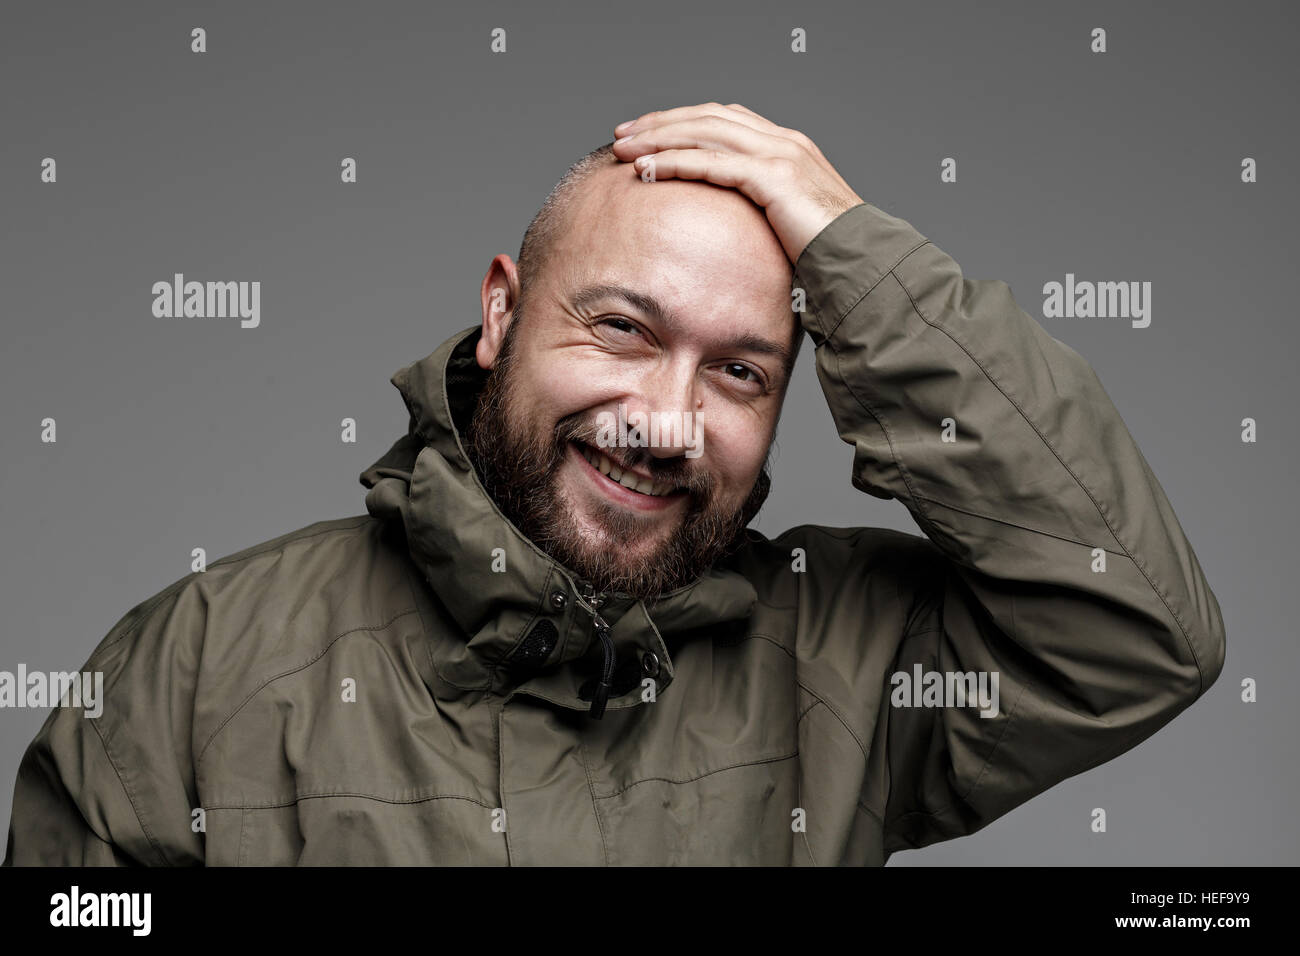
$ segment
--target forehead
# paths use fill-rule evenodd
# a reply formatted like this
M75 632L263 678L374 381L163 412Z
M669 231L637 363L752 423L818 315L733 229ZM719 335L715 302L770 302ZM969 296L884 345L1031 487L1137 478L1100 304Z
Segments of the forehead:
M765 321L783 325L793 321L790 305L791 266L762 209L736 190L695 181L671 180L644 183L630 163L601 168L580 186L560 237L555 241L553 262L548 267L561 293L596 284L620 284L654 296L685 316L744 313L750 323Z

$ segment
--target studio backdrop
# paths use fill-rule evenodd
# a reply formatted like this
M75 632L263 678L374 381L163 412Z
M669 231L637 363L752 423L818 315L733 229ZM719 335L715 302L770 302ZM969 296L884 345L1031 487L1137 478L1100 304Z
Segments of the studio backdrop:
M406 411L388 378L480 319L479 284L495 253L517 254L522 231L568 163L612 138L614 124L652 110L705 102L738 103L810 136L861 197L914 226L976 278L1004 279L1022 309L1092 365L1173 505L1222 609L1228 644L1223 674L1201 701L1130 752L1059 784L972 836L893 856L890 864L1295 864L1300 858L1295 802L1300 705L1288 682L1300 669L1295 618L1297 426L1296 217L1296 8L1292 3L772 2L713 4L10 2L0 14L0 255L4 292L0 384L0 672L74 671L128 609L192 571L197 548L210 561L317 521L366 513L359 476L406 427ZM852 450L839 439L805 342L778 429L770 498L753 525L769 537L800 523L922 532L902 505L851 487ZM0 820L7 821L18 762L49 711L18 694L0 708ZM155 289L191 281L243 283L245 310L226 315L178 316ZM1125 292L1116 310L1072 308L1086 285Z

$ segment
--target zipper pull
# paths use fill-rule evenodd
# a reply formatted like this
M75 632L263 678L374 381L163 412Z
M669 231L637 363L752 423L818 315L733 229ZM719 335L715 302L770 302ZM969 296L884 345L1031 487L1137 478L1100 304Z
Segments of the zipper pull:
M601 639L604 650L604 664L601 678L594 689L592 703L588 714L594 719L602 719L605 711L608 697L612 688L612 675L614 654L612 639L608 636L609 626L597 613L593 621L597 636Z
M603 646L603 663L601 677L594 690L589 715L594 719L602 719L605 711L607 702L612 686L615 653L612 640L609 636L610 625L599 615L599 608L604 604L604 595L596 595L593 584L584 584L583 598L593 616L593 627Z

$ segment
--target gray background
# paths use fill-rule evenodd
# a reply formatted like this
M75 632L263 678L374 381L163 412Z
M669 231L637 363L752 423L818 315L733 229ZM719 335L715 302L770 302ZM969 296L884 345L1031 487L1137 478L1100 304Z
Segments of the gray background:
M1291 3L826 3L480 4L458 10L413 3L6 3L0 14L0 261L3 265L3 348L0 360L0 541L0 669L74 669L127 609L188 573L191 547L219 557L315 521L365 512L358 474L405 431L406 413L387 377L479 318L478 285L494 253L515 254L526 223L569 161L611 138L614 124L655 108L733 100L811 136L861 196L913 224L961 264L967 277L1006 279L1024 310L1091 361L1173 503L1225 614L1229 647L1223 677L1194 707L1132 752L1055 787L971 837L895 856L891 864L1296 864L1295 638L1296 318L1294 309L1296 9ZM851 449L837 438L805 346L782 421L772 495L757 524L768 535L802 522L918 529L900 502L875 499L850 487ZM241 330L237 319L154 319L150 286L177 271L197 280L261 280L262 326ZM1042 285L1070 272L1079 279L1152 281L1153 321L1145 330L1118 319L1042 319ZM0 820L7 824L17 762L47 712L0 710ZM341 157L358 158L359 183L339 183ZM1109 53L1089 53L1092 27L1108 29ZM508 53L489 53L489 30L507 28ZM1259 679L1259 703L1240 702L1241 678ZM1260 183L1240 183L1243 156L1258 160ZM208 29L208 53L190 53L191 27ZM808 54L788 51L793 26L808 30ZM343 416L359 422L357 445L338 441ZM1108 809L1108 833L1089 832L1092 807ZM957 157L959 182L940 183L939 162ZM40 420L57 418L58 444L40 443ZM1258 444L1240 442L1240 420L1258 419ZM38 180L44 156L58 160L58 184Z

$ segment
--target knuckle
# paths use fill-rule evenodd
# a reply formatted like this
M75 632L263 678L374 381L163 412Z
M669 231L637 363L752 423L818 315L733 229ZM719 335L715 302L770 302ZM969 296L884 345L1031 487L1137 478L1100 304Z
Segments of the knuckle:
M793 162L797 162L805 157L806 149L800 144L790 140L783 140L777 154L778 155Z
M796 129L785 130L787 137L798 146L803 149L810 151L814 150L815 146L811 138L801 131Z

